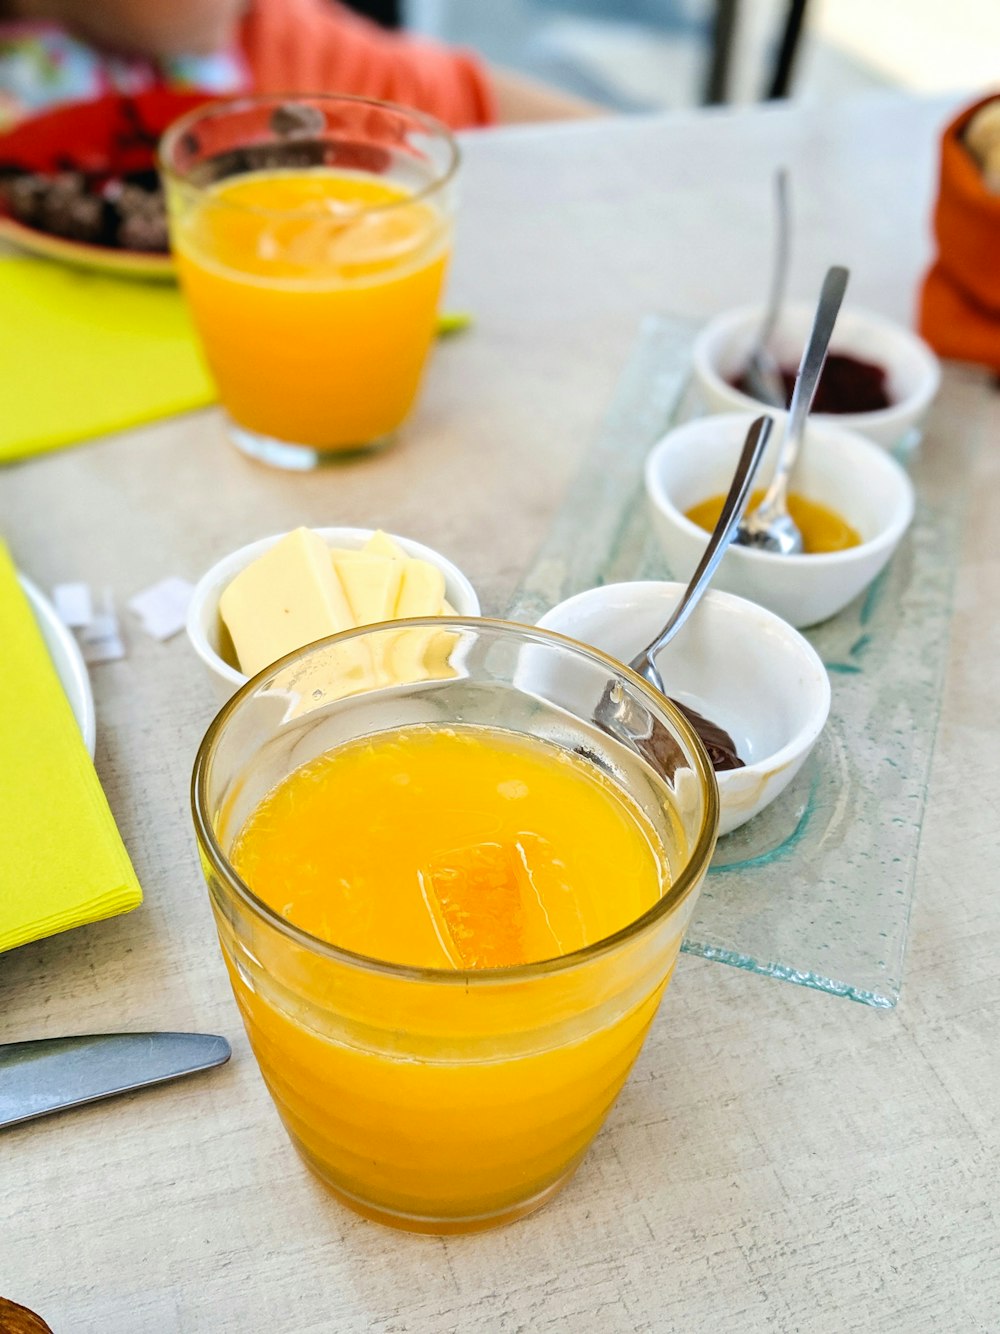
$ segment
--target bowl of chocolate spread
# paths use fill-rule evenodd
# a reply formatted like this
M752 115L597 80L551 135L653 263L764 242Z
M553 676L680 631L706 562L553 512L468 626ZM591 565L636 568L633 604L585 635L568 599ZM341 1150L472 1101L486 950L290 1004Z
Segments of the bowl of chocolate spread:
M801 767L824 727L830 707L830 682L822 662L808 641L787 623L754 602L712 588L704 596L682 632L656 658L670 700L682 711L701 739L715 771L720 793L720 835L730 832L757 815L782 792ZM570 636L627 664L663 625L686 587L680 582L638 581L591 588L559 603L539 619L539 626Z

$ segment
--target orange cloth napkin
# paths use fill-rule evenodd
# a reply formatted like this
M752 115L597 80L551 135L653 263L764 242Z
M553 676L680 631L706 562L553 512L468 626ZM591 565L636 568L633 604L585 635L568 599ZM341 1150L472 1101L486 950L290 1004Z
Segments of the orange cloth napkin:
M979 166L963 142L963 131L980 107L995 99L989 96L965 108L944 130L941 141L940 182L934 217L937 257L921 287L918 328L928 343L943 357L978 362L1000 372L1000 195L988 192Z
M6 547L0 542L0 851L0 951L135 908L142 901L141 891L76 721L21 587Z

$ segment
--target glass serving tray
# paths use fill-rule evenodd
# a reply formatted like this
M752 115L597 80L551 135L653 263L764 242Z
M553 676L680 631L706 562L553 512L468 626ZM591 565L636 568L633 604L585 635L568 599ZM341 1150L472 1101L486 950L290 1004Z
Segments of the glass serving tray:
M916 483L918 502L914 523L888 567L867 592L832 620L806 632L831 674L833 697L829 722L808 761L785 793L759 816L720 841L683 949L691 953L879 1007L893 1007L898 999L923 814L948 652L952 599L972 462L985 427L984 377L975 370L949 367L921 442L896 452ZM699 411L688 381L694 324L666 316L646 320L600 429L550 528L548 536L506 610L510 618L533 624L556 601L600 583L672 577L649 524L642 480L644 457L667 429Z

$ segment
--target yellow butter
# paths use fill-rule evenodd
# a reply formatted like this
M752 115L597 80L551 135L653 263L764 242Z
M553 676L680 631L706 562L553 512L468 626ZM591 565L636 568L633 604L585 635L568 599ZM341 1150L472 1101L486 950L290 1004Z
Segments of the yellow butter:
M351 606L330 562L329 548L319 535L304 526L287 535L237 575L222 593L219 604L220 616L231 637L241 671L251 676L293 649L355 625Z
M367 541L362 549L365 553L384 556L390 559L401 560L407 560L407 554L382 530L377 530Z
M329 548L317 532L301 527L282 539L233 579L220 598L220 617L233 645L239 668L250 676L294 649L342 630L393 619L455 614L445 598L445 576L433 563L408 556L386 533L379 530L359 549ZM344 689L355 676L382 684L422 678L445 670L452 637L429 636L373 645L345 676Z
M405 567L401 561L364 551L337 553L332 563L346 594L352 613L355 626L365 625L393 618Z
M452 632L415 628L400 631L385 648L383 667L387 674L394 682L402 683L451 678L458 674L450 661L450 654L457 644L460 636Z
M406 618L441 614L445 590L445 579L442 571L428 562L414 558L407 561L403 567L400 588L394 611L397 618Z

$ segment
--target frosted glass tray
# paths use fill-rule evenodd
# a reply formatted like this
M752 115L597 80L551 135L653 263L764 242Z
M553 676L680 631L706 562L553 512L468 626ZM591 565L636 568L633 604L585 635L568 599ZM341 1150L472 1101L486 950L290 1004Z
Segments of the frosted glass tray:
M817 747L790 788L757 818L720 840L684 949L688 952L882 1008L898 1000L921 828L948 651L952 596L972 460L985 426L983 377L974 371L950 367L921 443L900 454L918 489L916 521L887 569L866 594L833 619L807 633L829 670L834 691L830 719ZM606 416L540 550L506 612L513 619L532 623L555 602L588 586L625 580L672 577L649 525L642 483L644 456L666 429L698 411L689 383L689 354L695 325L658 316L645 322Z

